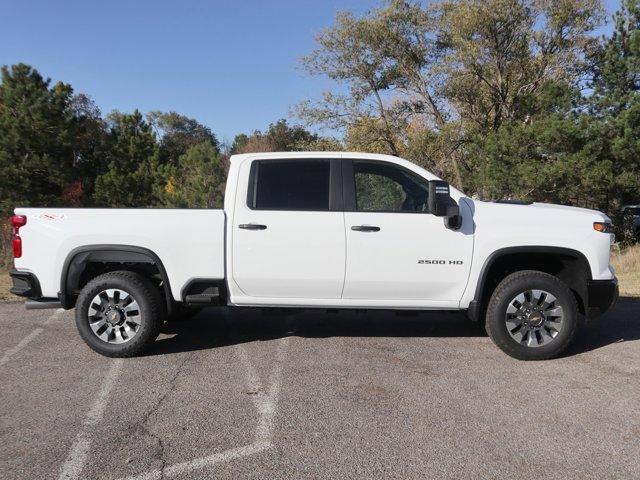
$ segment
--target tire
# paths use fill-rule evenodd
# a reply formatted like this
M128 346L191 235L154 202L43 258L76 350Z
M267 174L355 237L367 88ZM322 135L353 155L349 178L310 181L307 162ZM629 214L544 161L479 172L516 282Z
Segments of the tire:
M539 271L528 270L514 273L506 277L496 288L488 304L485 327L489 336L500 349L511 357L521 360L543 360L558 356L570 345L575 336L578 324L578 308L575 296L567 286L556 277Z
M137 273L129 271L114 271L99 276L91 280L82 290L77 300L75 316L77 329L85 343L96 352L108 357L129 357L139 355L146 351L158 336L164 315L163 301L158 289L145 277Z

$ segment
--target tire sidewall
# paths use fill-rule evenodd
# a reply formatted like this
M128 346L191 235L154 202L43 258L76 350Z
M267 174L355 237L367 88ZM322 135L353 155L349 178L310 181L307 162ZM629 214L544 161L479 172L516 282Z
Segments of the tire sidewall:
M148 280L139 275L132 273L126 276L119 276L115 274L106 274L93 280L87 284L80 294L76 303L75 319L77 328L84 341L95 351L107 356L125 356L137 354L158 336L158 322L157 299L150 295ZM88 310L91 303L97 294L104 290L113 288L123 290L133 297L138 304L140 309L141 325L134 338L122 344L110 344L97 337L89 325ZM131 277L137 277L133 282Z
M508 354L522 360L534 360L551 358L558 355L567 347L574 337L578 322L577 307L573 294L564 283L550 275L539 272L531 272L531 275L522 275L514 279L507 278L499 285L490 302L487 317L487 331L496 344ZM563 327L554 340L547 345L535 347L528 347L519 343L510 335L505 322L506 311L509 304L516 296L525 291L534 289L546 291L554 295L564 310Z

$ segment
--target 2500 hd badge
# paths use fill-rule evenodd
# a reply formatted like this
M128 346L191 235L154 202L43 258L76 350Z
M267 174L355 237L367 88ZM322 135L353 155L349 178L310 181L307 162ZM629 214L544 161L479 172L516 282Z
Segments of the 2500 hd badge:
M433 265L443 265L447 264L454 265L462 265L464 261L458 260L432 260L420 259L419 261L418 259L418 264Z

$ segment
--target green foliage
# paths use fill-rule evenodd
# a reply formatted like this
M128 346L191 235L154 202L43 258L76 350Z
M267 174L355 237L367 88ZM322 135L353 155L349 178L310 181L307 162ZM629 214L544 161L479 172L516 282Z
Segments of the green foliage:
M219 149L219 144L216 137L209 128L201 124L196 120L179 114L175 112L165 112L156 111L148 113L147 118L148 122L154 127L160 139L159 144L159 155L161 163L165 164L169 163L177 166L179 157L183 155L192 147L204 142L210 143L217 152Z
M161 199L163 205L180 208L221 208L223 204L226 175L224 165L218 151L211 142L206 141L191 147L184 155L179 158L179 166L171 166Z
M636 0L623 0L621 8L614 16L614 30L611 37L605 40L598 51L594 55L594 80L593 85L595 92L594 99L596 100L595 107L598 111L616 114L629 107L629 103L635 98L640 87L640 2Z
M27 205L50 205L58 202L65 187L73 178L74 151L73 144L76 119L71 108L73 90L68 84L58 83L52 86L49 79L45 79L36 71L27 65L17 64L10 68L3 67L0 89L0 210L4 214L16 204Z
M155 202L152 192L153 188L154 174L158 165L157 159L158 149L154 132L149 124L145 122L141 113L137 110L130 114L125 114L117 112L112 113L109 118L108 151L108 164L106 172L96 178L94 200L100 205L111 207L122 207L153 206Z
M599 0L545 0L541 1L505 0L447 0L436 6L440 14L436 35L444 52L442 67L444 75L442 91L461 119L483 130L495 130L505 122L524 120L527 114L526 98L538 94L547 83L563 81L571 85L577 84L587 65L584 53L595 47L595 39L590 34L600 24L602 9Z

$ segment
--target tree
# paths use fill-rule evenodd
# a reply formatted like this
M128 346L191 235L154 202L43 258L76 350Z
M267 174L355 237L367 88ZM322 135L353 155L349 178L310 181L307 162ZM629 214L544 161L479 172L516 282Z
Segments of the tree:
M202 143L209 143L217 153L219 150L219 143L216 137L209 128L203 125L196 120L174 112L165 112L155 111L147 114L147 119L159 139L157 153L150 164L150 171L153 195L157 199L165 198L164 191L168 181L175 171L179 167L180 159L193 147Z
M108 166L106 172L99 176L96 180L94 199L98 204L111 207L130 207L151 206L156 203L153 193L154 174L158 164L157 159L157 147L155 135L150 125L144 120L142 114L136 109L132 114L125 114L118 112L111 113L109 117L108 152Z
M293 151L307 149L315 144L320 145L326 145L332 142L328 139L322 139L317 135L310 132L300 126L289 126L285 119L281 119L274 123L270 124L266 132L262 132L258 130L254 131L252 135L239 134L235 137L230 150L231 154L258 152Z
M384 143L388 153L396 155L400 152L397 135L400 130L385 99L386 92L390 90L397 78L397 74L393 66L388 65L383 44L384 29L379 25L379 10L374 10L360 19L348 12L339 12L335 25L326 29L316 36L317 49L302 59L303 66L311 75L324 75L333 80L344 84L348 89L348 95L325 92L320 102L305 101L297 107L297 114L309 123L317 123L333 128L345 129L353 124L366 122L371 134Z
M63 190L74 178L74 163L73 146L75 117L72 107L72 89L69 85L59 82L52 86L50 79L45 79L33 68L24 64L17 64L9 68L5 66L1 69L2 81L0 89L0 210L5 214L16 205L51 205L60 202Z
M147 114L147 121L154 129L159 139L159 154L160 162L164 164L169 163L176 165L180 156L185 154L190 148L201 143L206 142L210 143L216 150L219 150L219 143L216 137L209 128L203 125L196 120L174 112L166 112L154 111Z
M163 205L180 208L221 208L223 204L226 178L225 168L219 153L215 147L208 141L193 146L183 155L179 159L179 167L172 166L162 195Z
M605 38L594 56L593 95L590 99L590 113L596 117L601 127L598 137L593 139L593 143L601 146L603 161L611 165L611 180L608 186L606 208L614 215L618 213L621 206L627 203L640 203L640 12L640 2L636 0L624 0L614 17L614 30L610 38Z
M444 2L439 5L438 41L446 52L443 58L443 69L445 76L444 92L462 120L470 122L482 131L496 130L506 121L523 121L529 113L526 107L531 97L536 96L548 83L561 81L577 86L586 71L587 65L585 53L596 47L596 39L590 35L602 20L602 8L599 0L457 0Z
M81 93L74 96L71 101L70 107L73 111L74 127L72 143L73 153L73 161L76 180L67 186L62 194L67 203L79 206L85 204L87 199L92 196L96 177L106 172L108 159L107 132L107 125L103 118L100 110L89 96Z
M511 152L505 152L504 138L523 128L530 135L544 132L544 128L525 128L531 123L556 114L571 124L570 111L578 105L549 100L553 89L575 92L583 83L587 70L588 54L596 44L591 34L602 18L600 0L443 0L424 8L418 1L392 0L358 18L348 13L339 14L334 25L317 36L318 48L302 61L310 74L327 76L349 90L347 94L325 93L321 102L305 102L298 107L298 114L308 122L345 129L347 148L403 155L451 180L456 186L481 193L477 175L487 175L486 164L497 165L500 161L486 156L497 149L483 150L479 144L486 136L494 136L501 152L516 161L520 145L511 145ZM525 195L532 187L524 184L515 194ZM504 177L495 185L506 186Z
M610 38L604 40L597 52L593 55L594 61L594 76L592 85L594 92L595 107L601 113L610 113L615 115L630 107L632 102L637 99L637 94L640 89L640 2L636 0L623 0L620 10L614 14L614 30Z

